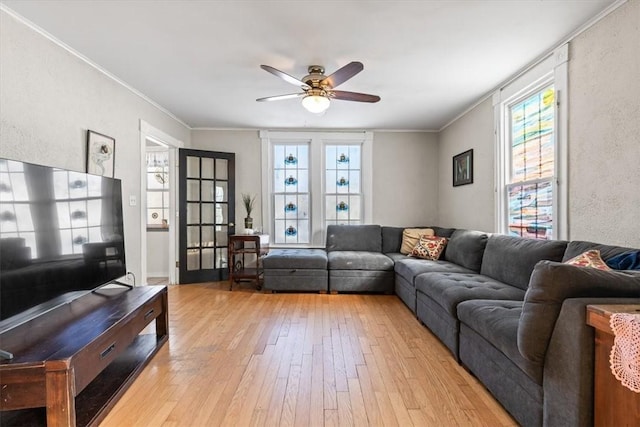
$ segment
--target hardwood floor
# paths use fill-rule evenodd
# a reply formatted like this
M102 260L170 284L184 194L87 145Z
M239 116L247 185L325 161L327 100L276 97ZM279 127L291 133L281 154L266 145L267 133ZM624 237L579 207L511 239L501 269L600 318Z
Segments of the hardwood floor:
M411 313L395 295L264 294L249 290L244 284L230 293L226 282L169 287L170 341L155 357L100 426L155 426L284 425L317 426L325 425L386 426L507 426L517 425L475 378L456 363L448 351Z

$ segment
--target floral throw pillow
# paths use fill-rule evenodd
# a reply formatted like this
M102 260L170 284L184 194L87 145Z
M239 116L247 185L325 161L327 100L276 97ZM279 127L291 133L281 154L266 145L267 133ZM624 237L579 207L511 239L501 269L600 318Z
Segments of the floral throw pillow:
M446 246L448 241L448 238L434 236L422 235L411 253L411 256L429 260L438 260Z
M563 263L577 266L594 268L607 271L612 270L605 262L601 257L600 252L601 251L593 249L585 252Z

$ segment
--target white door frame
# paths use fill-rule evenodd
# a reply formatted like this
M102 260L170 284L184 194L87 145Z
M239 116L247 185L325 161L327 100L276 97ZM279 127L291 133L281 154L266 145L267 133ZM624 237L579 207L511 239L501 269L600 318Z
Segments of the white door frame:
M169 196L170 200L169 213L170 217L169 226L169 284L178 283L178 269L176 269L178 236L178 211L177 207L178 195L178 177L177 150L184 147L184 143L180 141L140 119L141 178L140 216L141 220L140 235L141 259L141 272L140 283L145 284L147 280L147 221L146 217L147 213L146 192L147 183L146 162L146 141L150 140L161 145L168 147L169 155Z

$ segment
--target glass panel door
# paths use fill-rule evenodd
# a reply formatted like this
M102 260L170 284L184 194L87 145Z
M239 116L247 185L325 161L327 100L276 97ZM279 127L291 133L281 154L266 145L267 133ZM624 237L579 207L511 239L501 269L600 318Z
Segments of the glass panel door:
M235 233L235 179L235 154L199 150L179 149L180 215L180 283L192 283L227 280L228 276L228 236Z

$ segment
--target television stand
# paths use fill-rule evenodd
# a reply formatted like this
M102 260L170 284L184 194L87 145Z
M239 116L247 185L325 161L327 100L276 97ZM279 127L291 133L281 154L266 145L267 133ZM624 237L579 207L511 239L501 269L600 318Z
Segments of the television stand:
M163 286L140 286L130 290L102 288L99 295L89 292L70 302L0 333L0 346L14 355L13 360L0 360L0 425L95 426L103 419L153 356L168 339L167 287ZM155 333L140 333L155 319Z

